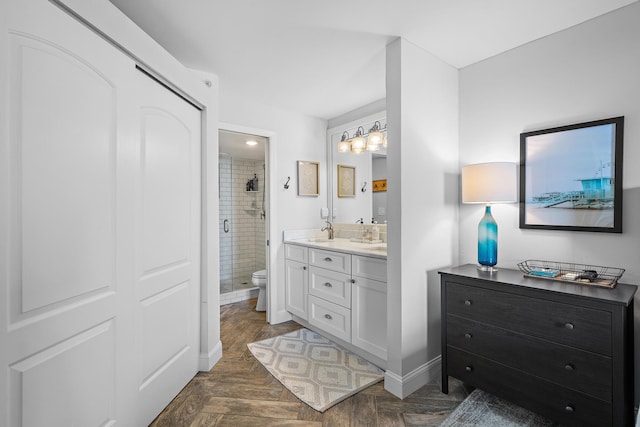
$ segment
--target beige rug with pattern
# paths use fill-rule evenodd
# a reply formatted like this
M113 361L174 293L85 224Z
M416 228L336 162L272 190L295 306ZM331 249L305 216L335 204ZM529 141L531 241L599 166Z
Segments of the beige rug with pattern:
M301 400L316 410L322 412L352 395L382 380L384 374L382 370L358 356L346 350L315 332L303 328L296 331L254 343L249 343L248 347L257 360L261 362L271 374Z

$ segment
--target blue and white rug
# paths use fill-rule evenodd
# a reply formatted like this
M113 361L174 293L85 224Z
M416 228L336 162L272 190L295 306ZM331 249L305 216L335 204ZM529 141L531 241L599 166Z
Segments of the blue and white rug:
M382 380L384 372L364 359L346 350L315 332L303 328L293 332L247 345L254 357L263 364L268 371L301 400L316 410L321 412L362 390Z
M443 422L439 427L467 427L471 426L478 427L555 427L559 425L539 415L476 388Z

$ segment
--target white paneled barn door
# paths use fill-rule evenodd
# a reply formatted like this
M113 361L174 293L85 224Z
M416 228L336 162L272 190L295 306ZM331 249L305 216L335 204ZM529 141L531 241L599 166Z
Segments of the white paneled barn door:
M141 98L138 114L140 126L140 196L138 200L139 219L137 248L138 254L136 298L138 305L136 311L139 317L137 335L140 357L140 367L138 376L140 395L140 425L148 424L175 395L174 390L180 390L197 372L198 352L200 229L200 111L139 71L136 82Z
M46 0L9 0L0 7L6 45L0 75L7 86L8 125L0 152L0 229L2 244L0 266L0 360L1 364L0 426L146 426L197 371L199 338L200 246L200 111L135 68L132 60L92 31Z

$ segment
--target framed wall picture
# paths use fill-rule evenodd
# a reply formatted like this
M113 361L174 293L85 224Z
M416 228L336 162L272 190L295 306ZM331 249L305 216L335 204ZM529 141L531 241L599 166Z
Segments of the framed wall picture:
M338 164L337 167L337 178L338 184L337 193L338 197L355 197L355 172L356 168L353 166L343 165Z
M319 162L305 161L297 161L298 171L298 196L319 196Z
M520 137L520 228L622 233L622 173L624 116L601 120L523 133Z

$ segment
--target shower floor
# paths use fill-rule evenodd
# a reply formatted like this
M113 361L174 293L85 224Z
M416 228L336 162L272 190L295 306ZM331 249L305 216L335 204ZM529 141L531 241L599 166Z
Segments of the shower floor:
M241 290L258 288L253 285L250 274L247 275L237 276L232 279L221 280L220 285L220 294Z

